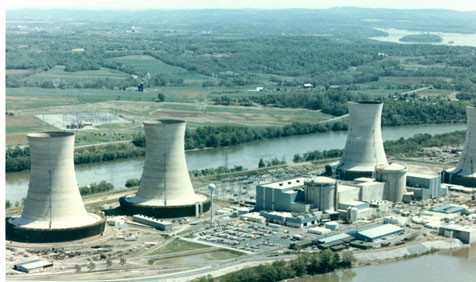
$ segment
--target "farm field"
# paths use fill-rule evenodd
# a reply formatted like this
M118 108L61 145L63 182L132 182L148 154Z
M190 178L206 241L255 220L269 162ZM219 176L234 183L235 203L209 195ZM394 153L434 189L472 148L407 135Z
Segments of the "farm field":
M98 79L109 79L114 80L125 79L131 76L126 73L102 67L98 70L90 70L74 72L66 72L64 66L55 66L55 67L45 72L41 72L30 75L25 79L32 81L37 81L41 82L46 81L54 81L56 87L61 87L61 85L65 83L67 84L76 83L80 85L87 82L95 81Z
M185 74L189 72L185 69L167 64L153 57L146 55L131 55L129 56L117 57L106 59L112 61L122 63L131 67L138 72L148 73L152 76L158 75L177 74Z

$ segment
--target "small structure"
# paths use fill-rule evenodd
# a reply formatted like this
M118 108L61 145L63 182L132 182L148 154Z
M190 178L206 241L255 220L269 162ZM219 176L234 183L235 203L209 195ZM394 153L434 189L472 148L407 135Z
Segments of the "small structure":
M153 218L142 215L134 215L133 217L133 221L147 225L148 225L163 231L170 230L172 229L172 223L166 221Z
M367 228L357 232L356 235L357 239L365 241L373 241L377 239L383 238L391 235L403 232L403 229L395 225L391 224L384 224L382 225L378 225Z
M51 267L53 267L53 263L45 260L43 260L37 259L39 260L35 260L21 263L17 264L14 265L13 269L27 273L31 273L43 271L45 269Z
M242 220L259 223L266 223L266 219L263 215L262 217L258 212L251 212L253 213L249 213L241 215L240 218Z
M304 85L303 83L303 88L313 88L313 84L309 83L305 83Z

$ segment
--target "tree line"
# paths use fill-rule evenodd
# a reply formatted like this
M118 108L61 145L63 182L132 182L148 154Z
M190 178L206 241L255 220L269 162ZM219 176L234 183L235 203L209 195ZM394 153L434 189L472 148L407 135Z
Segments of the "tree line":
M300 253L297 258L289 261L279 260L269 264L260 265L235 272L216 278L209 276L203 276L192 281L197 282L210 282L214 281L227 282L248 282L252 281L267 282L281 281L307 275L314 275L328 273L337 269L350 268L355 261L354 255L350 252L336 253L329 249L325 249L318 253Z

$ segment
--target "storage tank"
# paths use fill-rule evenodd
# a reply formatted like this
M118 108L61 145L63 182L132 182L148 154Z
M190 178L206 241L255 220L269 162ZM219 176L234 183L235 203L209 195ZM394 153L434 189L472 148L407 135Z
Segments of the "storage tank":
M313 177L305 181L305 198L306 202L313 203L319 210L324 211L336 211L337 195L337 184L336 180L328 177L320 177Z
M103 233L105 226L105 218L95 214L87 213L80 194L75 175L74 162L74 132L45 132L27 134L30 152L30 179L28 191L24 207L21 216L7 219L7 237L12 240L31 242L56 242L74 240Z
M394 202L402 202L404 193L406 193L406 178L407 168L401 165L393 163L389 165L380 165L376 167L376 177L377 181L385 182L384 191L384 199Z
M143 171L139 188L137 194L132 197L125 197L120 199L121 207L127 214L141 214L161 218L166 218L188 216L197 216L210 209L210 201L206 196L195 193L190 179L185 157L184 144L186 122L181 120L150 120L144 122L144 126L146 142L146 152Z
M447 170L442 172L442 179L444 183L447 183L461 185L469 187L476 187L476 107L466 107L467 117L467 130L464 144L464 148L459 160L458 164L456 168Z
M357 102L348 102L349 114L349 126L347 139L343 155L339 163L336 168L336 173L341 179L350 180L360 177L372 177L376 166L388 164L383 146L381 130L381 118L383 103L371 101L361 101Z

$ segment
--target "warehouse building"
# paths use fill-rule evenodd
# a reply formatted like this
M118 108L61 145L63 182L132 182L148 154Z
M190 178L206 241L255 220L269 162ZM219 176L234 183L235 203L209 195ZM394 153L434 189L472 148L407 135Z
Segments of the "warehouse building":
M260 215L266 218L268 222L298 228L300 228L317 224L320 219L320 215L312 213L297 213L283 212L269 211L271 212L264 211L260 211Z
M35 260L21 263L17 264L14 265L14 269L20 271L27 273L31 273L40 272L46 269L47 268L53 267L53 263L49 262L50 261L43 260L37 259L39 260Z
M302 212L306 212L310 210L310 204L304 203L304 178L298 178L289 180L259 185L256 186L256 210L281 211Z
M394 234L402 233L403 229L395 225L391 224L384 224L380 225L375 225L361 230L356 233L356 238L363 241L374 241L378 239L387 237Z

